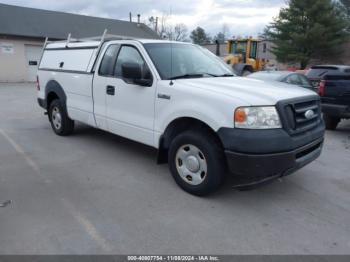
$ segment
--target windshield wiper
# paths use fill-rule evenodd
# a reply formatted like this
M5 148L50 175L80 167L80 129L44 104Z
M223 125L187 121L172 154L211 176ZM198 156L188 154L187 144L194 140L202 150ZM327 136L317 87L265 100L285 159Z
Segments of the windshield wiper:
M202 74L208 75L214 77L231 77L235 76L235 75L227 73L220 75L218 75L210 73L205 72L205 73Z
M232 77L236 75L225 73L227 74L217 75L213 75L211 76L218 77Z
M205 76L202 74L183 74L185 75L181 75L169 78L168 80L173 80L185 78L200 78Z

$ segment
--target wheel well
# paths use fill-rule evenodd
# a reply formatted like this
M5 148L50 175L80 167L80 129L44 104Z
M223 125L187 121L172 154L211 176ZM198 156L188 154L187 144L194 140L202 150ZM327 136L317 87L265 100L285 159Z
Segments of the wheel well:
M50 92L47 96L47 110L49 109L50 105L52 102L53 101L56 99L59 99L59 96L54 92Z
M173 139L179 134L187 130L201 130L213 136L217 139L219 144L222 146L221 141L216 132L209 126L205 123L197 119L188 117L179 118L174 120L169 124L161 137L159 144L158 155L158 161L157 159L158 164L167 163L168 161L168 150Z

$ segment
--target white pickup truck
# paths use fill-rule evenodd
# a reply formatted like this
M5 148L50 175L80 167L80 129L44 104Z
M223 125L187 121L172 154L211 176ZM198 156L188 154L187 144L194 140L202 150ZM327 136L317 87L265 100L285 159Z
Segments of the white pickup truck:
M226 174L230 173L236 177L240 186L249 186L272 180L292 173L317 158L321 153L324 137L324 124L321 117L320 100L316 94L305 89L271 82L237 77L225 63L203 48L193 44L156 40L107 38L100 41L73 41L50 43L45 46L38 72L38 102L47 112L54 132L58 135L69 135L74 130L74 120L153 147L158 149L158 163L168 163L173 177L180 187L191 194L202 195L211 193L221 185Z

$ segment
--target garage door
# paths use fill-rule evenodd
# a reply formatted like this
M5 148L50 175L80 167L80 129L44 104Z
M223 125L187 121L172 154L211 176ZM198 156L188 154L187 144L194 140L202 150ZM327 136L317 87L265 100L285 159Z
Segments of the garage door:
M41 56L42 51L42 47L40 46L29 45L25 45L26 54L27 72L27 81L31 81L32 82L36 81L37 70L39 61Z

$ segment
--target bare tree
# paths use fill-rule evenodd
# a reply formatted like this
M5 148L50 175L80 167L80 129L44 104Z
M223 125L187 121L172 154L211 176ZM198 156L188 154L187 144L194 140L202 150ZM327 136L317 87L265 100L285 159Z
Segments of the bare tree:
M178 41L183 41L187 40L188 33L188 29L186 25L182 23L177 24L174 26L169 22L170 18L170 15L164 12L160 18L158 18L158 27L157 32L160 37L171 40ZM155 24L156 20L157 19L152 16L147 19L147 25L155 30Z
M159 20L159 24L158 28L159 28L157 33L163 38L165 38L170 39L171 35L171 26L169 24L169 15L165 13L163 13Z
M176 24L174 28L174 34L172 40L179 41L183 41L187 40L188 34L188 29L186 25L182 23L178 23L180 24Z
M144 22L146 25L154 30L155 30L155 28L156 18L152 16L150 17L145 21Z

